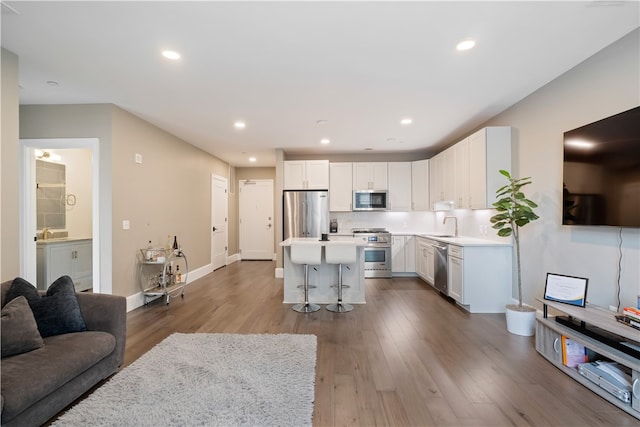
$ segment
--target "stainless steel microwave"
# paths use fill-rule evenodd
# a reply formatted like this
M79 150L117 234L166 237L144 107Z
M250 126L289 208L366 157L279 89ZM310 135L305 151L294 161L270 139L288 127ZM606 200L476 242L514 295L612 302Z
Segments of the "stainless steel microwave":
M352 211L358 211L388 210L388 192L384 190L353 190L353 198Z

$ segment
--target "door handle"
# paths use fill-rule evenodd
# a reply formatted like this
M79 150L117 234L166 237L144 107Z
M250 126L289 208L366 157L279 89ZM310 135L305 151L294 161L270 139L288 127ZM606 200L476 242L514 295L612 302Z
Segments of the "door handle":
M214 226L212 228L213 233L214 232L218 229Z

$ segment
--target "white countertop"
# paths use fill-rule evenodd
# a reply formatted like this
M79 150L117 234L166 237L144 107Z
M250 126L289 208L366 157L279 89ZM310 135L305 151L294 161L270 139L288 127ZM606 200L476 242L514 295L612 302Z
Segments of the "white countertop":
M367 246L367 241L362 238L355 238L350 235L330 235L328 241L321 241L318 237L304 238L291 238L287 239L279 244L280 246L285 247L289 247L293 241L313 241L321 243L323 247L328 243L332 241L354 241L356 244L356 246Z
M439 241L444 243L462 246L512 246L512 242L508 240L502 241L461 236L455 237L445 237L436 235L428 234L418 233L414 236L427 238L433 240Z
M42 245L62 243L79 241L83 241L92 240L92 238L90 237L59 237L61 238L40 239L35 242L39 245Z

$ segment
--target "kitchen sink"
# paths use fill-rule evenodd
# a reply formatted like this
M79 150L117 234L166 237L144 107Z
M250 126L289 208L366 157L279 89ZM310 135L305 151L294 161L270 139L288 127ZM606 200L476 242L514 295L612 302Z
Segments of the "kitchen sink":
M457 237L457 236L445 234L426 234L427 237L446 238L453 238Z

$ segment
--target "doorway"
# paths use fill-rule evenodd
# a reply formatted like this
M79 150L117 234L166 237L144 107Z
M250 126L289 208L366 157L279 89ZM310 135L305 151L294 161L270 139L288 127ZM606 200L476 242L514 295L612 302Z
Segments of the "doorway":
M239 187L240 194L239 198L240 234L240 252L242 260L272 260L274 255L274 229L273 180L241 180Z
M106 281L101 279L100 252L100 213L99 140L96 138L56 139L24 139L20 140L21 147L20 156L21 171L19 184L20 194L20 275L31 283L37 283L38 278L37 269L37 255L36 232L38 228L37 222L36 175L36 150L59 150L80 149L90 151L91 163L91 199L90 204L91 226L90 236L92 240L91 244L92 288L93 292L111 293L111 285ZM75 203L77 199L65 197L65 203L71 202Z
M211 250L211 262L213 270L226 266L227 262L228 242L228 210L227 179L223 177L215 175L211 175L211 221L212 227Z

